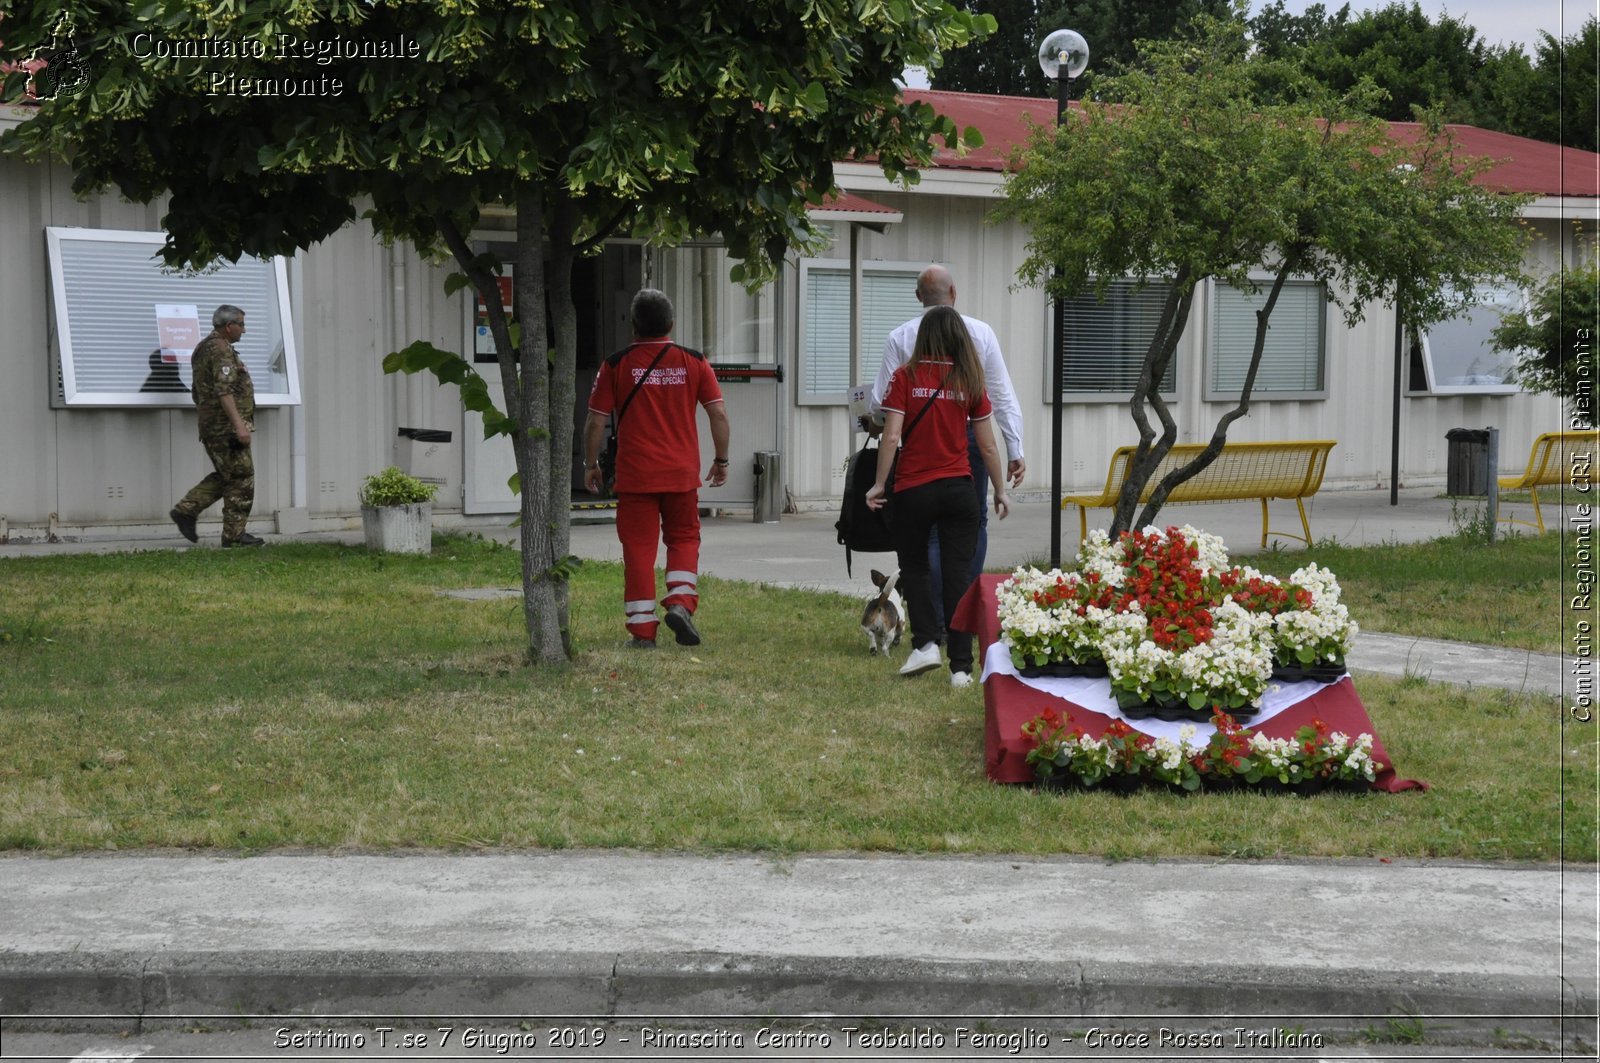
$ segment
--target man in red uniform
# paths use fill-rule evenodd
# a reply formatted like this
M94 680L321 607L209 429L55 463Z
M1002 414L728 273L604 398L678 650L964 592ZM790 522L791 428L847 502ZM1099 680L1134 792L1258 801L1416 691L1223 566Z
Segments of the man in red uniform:
M730 430L723 399L713 370L701 353L674 344L669 336L675 322L672 303L662 291L644 288L634 296L629 314L635 341L603 362L592 389L585 431L585 487L594 494L603 491L599 454L608 419L618 410L616 475L617 533L622 546L625 582L625 622L634 648L654 648L657 629L655 563L661 541L666 543L665 621L680 645L695 646L702 641L692 619L697 607L697 578L700 532L698 509L699 447L695 405L706 407L715 455L704 482L716 488L727 481Z

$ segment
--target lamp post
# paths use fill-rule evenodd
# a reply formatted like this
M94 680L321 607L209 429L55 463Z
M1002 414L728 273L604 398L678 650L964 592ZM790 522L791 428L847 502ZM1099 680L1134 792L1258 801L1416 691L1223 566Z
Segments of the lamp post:
M1064 302L1058 295L1055 300L1053 331L1052 410L1052 500L1050 534L1050 563L1052 568L1060 568L1063 430L1063 401L1065 349ZM1081 34L1069 29L1059 29L1049 34L1041 44L1038 56L1040 67L1045 76L1054 80L1057 86L1057 115L1058 135L1067 115L1072 83L1087 68L1089 56L1088 44Z

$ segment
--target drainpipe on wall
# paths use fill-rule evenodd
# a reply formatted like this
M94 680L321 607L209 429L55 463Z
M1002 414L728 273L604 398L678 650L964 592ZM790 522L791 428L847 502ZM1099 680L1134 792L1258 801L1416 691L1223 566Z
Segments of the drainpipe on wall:
M310 530L309 513L308 464L306 440L306 420L303 405L287 406L287 420L290 438L289 487L289 508L276 511L274 515L275 529L278 534L300 534ZM305 353L303 252L297 252L287 262L288 283L294 346L297 351ZM301 402L307 401L308 389L304 387L304 368L301 364Z
M862 225L852 221L850 225L850 252L851 274L849 300L849 347L846 392L858 382L861 364L862 294L863 275L861 237ZM850 415L847 403L845 420L847 433L845 454L847 462L854 452L858 425Z

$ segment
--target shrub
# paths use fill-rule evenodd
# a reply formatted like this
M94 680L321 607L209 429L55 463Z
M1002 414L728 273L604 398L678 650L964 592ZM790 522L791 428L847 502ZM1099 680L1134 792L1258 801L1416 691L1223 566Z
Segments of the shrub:
M364 482L360 492L360 501L363 506L375 508L421 503L433 501L438 489L437 485L420 480L405 473L397 467L391 466L379 473L368 476Z

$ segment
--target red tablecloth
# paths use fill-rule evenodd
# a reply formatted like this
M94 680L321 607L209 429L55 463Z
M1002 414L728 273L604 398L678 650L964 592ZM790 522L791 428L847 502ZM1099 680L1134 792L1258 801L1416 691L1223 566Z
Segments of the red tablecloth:
M1071 712L1074 724L1095 738L1111 723L1111 718L1035 689L1008 675L992 675L984 684L986 770L991 780L1002 783L1034 782L1035 774L1025 759L1030 746L1020 733L1023 724L1047 708ZM1400 778L1348 677L1253 728L1268 737L1291 737L1297 729L1321 718L1330 728L1351 735L1374 734L1372 756L1384 765L1372 788L1390 792L1428 788L1425 782ZM995 588L1008 576L986 573L970 588L957 609L952 626L975 633L979 643L978 661L999 635Z

